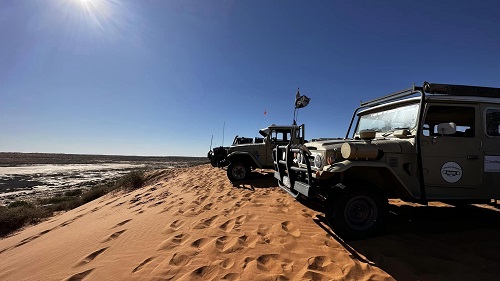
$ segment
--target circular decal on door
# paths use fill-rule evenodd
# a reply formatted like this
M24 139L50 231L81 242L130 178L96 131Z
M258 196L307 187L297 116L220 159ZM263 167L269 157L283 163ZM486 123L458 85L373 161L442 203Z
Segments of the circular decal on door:
M461 179L462 175L462 169L460 165L458 163L454 162L447 162L442 166L441 170L441 174L444 180L449 183L455 183L459 181Z

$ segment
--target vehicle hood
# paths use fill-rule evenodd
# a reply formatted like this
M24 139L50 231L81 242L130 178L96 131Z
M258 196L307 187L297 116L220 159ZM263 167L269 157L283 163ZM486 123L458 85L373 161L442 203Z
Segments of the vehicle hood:
M306 143L305 145L308 149L317 150L329 150L339 146L345 142L347 141L343 139L339 139L337 140L326 140L310 142Z
M399 139L382 139L371 141L371 144L377 146L378 149L386 153L412 153L414 147L413 143L407 140ZM363 144L367 142L360 140L351 140L341 139L339 140L330 140L311 142L306 144L305 146L311 150L332 150L336 148L340 148L344 143L350 143Z

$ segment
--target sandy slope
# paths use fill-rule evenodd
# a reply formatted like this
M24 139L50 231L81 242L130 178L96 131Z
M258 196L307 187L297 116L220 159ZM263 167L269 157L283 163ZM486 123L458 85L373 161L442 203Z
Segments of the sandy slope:
M325 280L477 280L496 280L500 273L498 253L500 248L499 212L493 208L472 208L462 211L441 205L426 208L413 206L396 201L392 207L391 226L385 235L365 240L345 243L333 235L321 221L321 211L313 204L303 205L279 190L271 175L256 174L253 180L238 186L230 185L224 171L205 165L186 169L166 170L153 176L145 188L126 194L117 194L100 199L35 226L0 241L0 280Z

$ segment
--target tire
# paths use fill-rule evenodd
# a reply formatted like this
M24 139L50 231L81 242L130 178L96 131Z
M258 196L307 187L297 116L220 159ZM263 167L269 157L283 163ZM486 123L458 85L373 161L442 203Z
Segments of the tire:
M245 179L249 176L250 172L250 170L249 166L244 163L240 162L236 162L238 163L231 163L228 167L227 171L227 175L230 181L233 182L240 181Z
M382 229L384 225L388 210L388 203L387 198L375 190L365 189L355 189L351 188L343 191L338 194L338 198L333 198L328 201L328 206L326 206L326 214L328 222L336 234L345 239L349 240L353 240L365 238L373 236L379 233Z
M216 158L217 157L212 157L210 161L212 166L214 167L218 167L218 162Z

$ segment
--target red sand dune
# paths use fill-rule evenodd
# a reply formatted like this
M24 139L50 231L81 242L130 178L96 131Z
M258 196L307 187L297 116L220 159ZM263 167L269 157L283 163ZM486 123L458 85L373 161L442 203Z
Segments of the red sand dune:
M109 195L22 231L0 241L0 280L393 280L497 280L500 275L500 226L500 212L493 207L477 206L461 209L441 204L434 204L429 207L416 206L395 200L391 201L391 215L386 233L377 237L359 241L345 242L335 236L323 222L321 210L315 204L298 202L280 190L271 175L256 173L253 179L237 186L230 184L222 170L205 165L190 168L160 171L153 174L145 187L130 193Z

